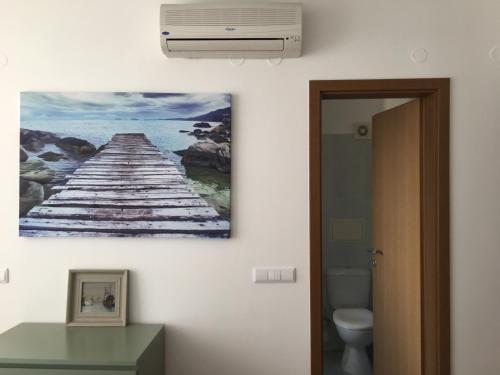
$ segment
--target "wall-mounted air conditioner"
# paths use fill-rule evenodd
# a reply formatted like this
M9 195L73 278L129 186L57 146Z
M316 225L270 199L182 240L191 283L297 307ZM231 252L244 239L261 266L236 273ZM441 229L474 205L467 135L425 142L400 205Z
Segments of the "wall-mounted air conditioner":
M169 57L240 58L278 58L297 57L301 55L302 33L302 6L298 3L235 3L219 4L202 3L198 4L162 4L160 11L160 22L161 44L164 54Z

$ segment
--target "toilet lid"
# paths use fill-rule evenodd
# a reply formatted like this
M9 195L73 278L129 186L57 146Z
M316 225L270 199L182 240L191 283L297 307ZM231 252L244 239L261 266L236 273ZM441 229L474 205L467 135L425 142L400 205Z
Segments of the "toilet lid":
M334 311L333 316L333 320L337 326L350 330L368 330L373 328L373 314L370 310L364 309L358 309L352 308L350 309L338 309Z

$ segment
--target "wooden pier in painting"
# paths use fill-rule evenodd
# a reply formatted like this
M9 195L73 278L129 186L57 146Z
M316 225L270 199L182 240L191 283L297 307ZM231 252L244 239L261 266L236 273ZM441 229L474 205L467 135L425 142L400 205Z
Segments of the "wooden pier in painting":
M115 134L107 145L97 154L83 163L73 174L67 176L67 182L63 185L53 187L57 192L41 204L32 208L25 218L20 218L20 235L30 237L48 236L139 237L229 237L229 222L222 219L218 213L187 184L184 178L172 161L167 158L142 134Z

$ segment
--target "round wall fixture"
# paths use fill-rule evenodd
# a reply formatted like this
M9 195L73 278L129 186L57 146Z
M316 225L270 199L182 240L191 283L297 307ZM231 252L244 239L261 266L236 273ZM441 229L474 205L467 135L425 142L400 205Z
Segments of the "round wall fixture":
M492 48L491 48L489 52L489 56L491 60L495 62L500 63L500 46L496 46Z
M281 64L283 60L283 58L279 57L275 58L268 58L267 61L269 65L273 66L277 66Z
M367 136L369 132L368 126L364 125L360 125L357 129L357 134L362 137Z
M245 58L230 58L229 60L231 64L231 65L236 66L241 66L245 62Z
M414 63L422 63L426 61L428 57L428 53L426 49L422 48L416 48L414 49L413 49L410 55L411 59Z
M8 58L6 54L1 51L0 52L0 67L5 67L8 63Z

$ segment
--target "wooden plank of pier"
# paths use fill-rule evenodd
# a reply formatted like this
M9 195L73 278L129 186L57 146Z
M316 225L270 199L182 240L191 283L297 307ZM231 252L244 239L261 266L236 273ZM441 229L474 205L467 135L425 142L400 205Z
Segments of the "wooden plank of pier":
M67 181L64 185L52 187L58 192L28 212L27 217L20 219L20 235L30 237L42 236L65 237L83 236L102 237L116 236L121 237L220 237L224 238L229 236L229 222L221 218L217 212L189 186L172 161L167 158L142 134L115 134L107 145L97 154L82 164L73 174L66 176Z
M140 208L163 207L204 207L208 204L202 199L171 199L156 199L134 200L94 200L90 199L86 200L47 200L41 205L56 207L54 206L63 207L82 207L105 208L109 207L116 208Z
M44 218L73 219L87 220L116 218L118 220L156 220L160 221L165 220L195 220L197 221L211 219L217 219L219 215L212 207L183 207L157 208L159 207L122 210L118 208L101 208L97 210L93 208L77 207L61 207L39 206L32 209L29 217Z
M169 189L173 188L182 187L183 185L177 183L173 184L149 185L133 185L113 186L112 189L117 190L143 190L147 189L151 190L158 189ZM74 185L70 186L66 185L58 185L53 187L53 190L78 190L82 189L99 191L104 190L108 190L111 188L108 186L96 186L81 184L83 185Z

